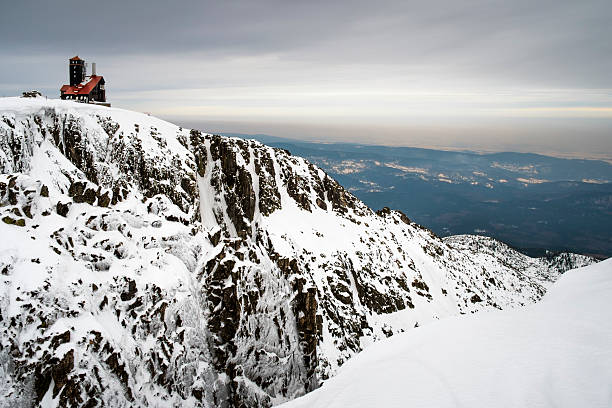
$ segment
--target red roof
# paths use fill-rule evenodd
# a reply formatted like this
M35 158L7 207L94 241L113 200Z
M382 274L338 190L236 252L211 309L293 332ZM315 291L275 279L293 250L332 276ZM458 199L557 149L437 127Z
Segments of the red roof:
M83 60L78 57L78 56L74 56L76 57L70 58L70 61L77 60L81 61Z
M83 84L79 84L75 86L63 85L60 90L62 93L76 95L88 95L103 78L102 76L94 76L92 75L87 83Z

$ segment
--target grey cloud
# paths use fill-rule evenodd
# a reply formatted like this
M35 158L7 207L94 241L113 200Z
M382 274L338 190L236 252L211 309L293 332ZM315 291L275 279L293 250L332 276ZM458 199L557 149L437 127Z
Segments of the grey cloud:
M571 82L583 86L605 87L612 78L612 45L611 2L594 0L584 1L389 1L385 2L357 1L332 2L328 1L295 2L291 1L110 1L100 2L67 0L51 1L26 1L4 4L0 18L0 34L4 40L3 52L16 54L78 52L100 55L119 55L127 57L143 54L164 55L196 51L208 56L278 54L290 59L328 63L366 63L377 62L389 64L444 65L473 75L490 74L527 81Z
M581 140L609 153L610 112L605 118L561 121L563 111L541 121L536 129L518 113L510 122L487 123L486 131L477 131L478 124L497 116L481 117L489 110L569 106L612 107L612 2L608 0L539 0L322 1L239 0L215 1L124 1L23 0L0 5L0 96L13 94L34 87L54 96L67 73L66 59L77 53L89 61L95 61L107 80L109 96L117 105L172 116L167 112L188 111L195 117L222 111L226 123L250 120L253 126L274 116L279 128L298 133L296 117L305 122L326 121L327 131L348 139L357 132L338 130L347 123L367 119L371 130L380 124L398 124L387 140L398 144L409 125L412 133L421 132L423 140L435 134L435 121L462 116L472 125L447 131L440 138L456 144L485 143L493 130L511 140L511 134L524 135L518 138L522 144L540 134L541 144L554 144L555 133L570 140L577 134L585 135ZM376 97L367 95L381 91Z

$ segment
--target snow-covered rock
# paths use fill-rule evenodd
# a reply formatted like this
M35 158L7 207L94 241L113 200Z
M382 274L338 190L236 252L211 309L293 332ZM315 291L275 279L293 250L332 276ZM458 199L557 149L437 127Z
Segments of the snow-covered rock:
M283 408L396 407L518 407L612 407L612 273L612 259L566 273L552 287L541 302L518 310L483 313L474 316L450 318L378 343L368 348L341 368L340 373L317 390L301 398L282 405Z
M539 300L549 284L567 269L594 261L589 258L566 254L555 260L529 258L496 241L468 236L441 239L395 210L372 211L317 167L290 153L252 141L217 136L185 129L141 113L58 100L0 98L0 309L0 347L0 399L15 406L267 406L297 397L320 386L354 355L373 342L444 317L525 305Z

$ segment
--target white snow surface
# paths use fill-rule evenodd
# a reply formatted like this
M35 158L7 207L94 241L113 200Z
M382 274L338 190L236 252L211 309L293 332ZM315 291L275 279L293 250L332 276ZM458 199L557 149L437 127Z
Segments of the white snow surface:
M374 212L306 160L259 143L192 132L144 114L118 109L40 98L4 98L0 100L0 326L0 379L0 398L17 405L38 398L52 405L75 397L66 391L69 387L85 404L89 399L112 406L214 406L240 398L245 407L285 402L323 384L366 346L402 332L420 333L423 326L447 317L525 306L538 300L564 270L594 261L571 253L549 259L532 259L495 240L472 235L441 239L396 211ZM81 184L96 193L92 202L84 201L74 187ZM50 374L61 358L72 371ZM33 382L48 392L35 397ZM70 206L66 214L59 214L62 203ZM103 204L105 194L114 201Z
M518 310L496 311L469 316L449 318L382 341L367 348L342 367L338 375L310 394L282 405L283 408L398 407L577 407L612 407L612 258L600 263L566 272L552 287L540 302Z

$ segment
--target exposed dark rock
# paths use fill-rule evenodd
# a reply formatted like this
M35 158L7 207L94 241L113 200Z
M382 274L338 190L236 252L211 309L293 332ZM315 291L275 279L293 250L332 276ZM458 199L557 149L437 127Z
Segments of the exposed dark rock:
M325 175L325 177L323 180L323 187L326 193L326 199L332 203L332 209L337 212L342 214L346 213L348 208L355 209L356 198L350 194L334 180Z
M400 215L400 220L404 223L408 225L410 225L411 224L411 220L402 212L398 210L396 210Z
M58 363L53 366L52 371L52 376L54 381L54 385L53 396L56 397L60 390L66 385L69 380L68 377L70 373L74 367L74 350L69 350L64 356Z
M200 131L196 130L190 130L190 142L194 152L194 158L196 163L197 169L199 176L204 177L206 169L207 159L207 153L205 143L205 139Z
M235 262L231 260L223 260L213 259L205 266L208 274L207 282L209 294L209 311L216 311L208 322L208 326L211 331L216 334L217 343L214 351L215 355L214 361L217 368L225 370L228 358L235 350L235 345L231 342L235 336L240 318L240 302L237 295L237 289L235 284L227 285L226 282L231 276L234 281L238 277L233 271Z
M406 308L406 303L401 293L399 293L391 287L388 287L388 291L381 293L372 285L364 280L364 275L368 275L372 273L367 270L362 270L360 275L355 271L350 260L349 260L346 266L351 274L352 274L360 301L372 310L373 310L380 314L392 313Z
M379 216L383 217L387 216L391 214L391 211L389 207L384 207L381 209L376 211L376 214Z
M259 181L259 209L262 215L266 216L272 214L275 210L279 209L281 204L280 197L276 182L276 174L271 156L267 150L258 151L258 155L255 159L255 166Z
M31 98L42 97L42 93L37 90L33 90L29 91L26 91L22 92L22 98Z
M106 305L108 305L108 299L106 295L101 302L98 309L103 310Z
M128 287L127 291L122 292L120 297L122 301L128 301L132 299L135 295L137 292L136 283L135 281L128 278L126 278L126 279L128 283Z
M303 180L297 177L288 177L286 183L287 181L287 190L288 194L292 197L301 208L307 211L311 211L311 205L310 198L305 191L306 185Z
M53 398L57 397L59 392L62 391L60 398L64 406L76 406L80 398L75 391L76 385L70 377L70 375L74 367L74 350L70 350L63 356L61 360L55 356L46 363L37 364L34 369L34 383L35 399L36 403L40 402L48 390L52 380L54 383L52 394Z
M3 217L2 221L7 224L11 225L15 225L16 221L15 219L9 216L4 216L6 217Z
M62 344L66 343L70 341L70 333L69 331L65 331L64 333L54 336L51 341L50 345L52 349L57 349L58 346Z
M129 377L128 373L125 368L125 366L120 360L120 355L116 352L112 352L105 362L113 373L120 381L124 387L128 400L133 400L133 395L128 383ZM110 349L107 342L106 348Z
M219 245L217 244L219 243L221 236L221 231L220 229L210 236L210 240L213 246Z
M305 368L307 381L304 385L304 391L308 392L318 387L319 383L316 375L317 359L317 345L318 341L317 330L317 303L316 288L313 287L305 288L303 279L296 279L294 285L294 290L297 292L294 298L292 305L293 311L297 319L296 323L300 340Z
M416 288L424 291L429 292L429 288L427 284L423 281L415 278L411 285L412 286Z
M68 116L61 120L57 118L55 135L55 143L65 156L80 170L86 175L87 179L98 185L98 175L94 161L93 153L90 149L84 148L87 142L83 136L83 129L82 122L77 118L72 116Z
M218 136L213 136L211 140L211 155L214 160L220 160L221 176L219 193L223 194L227 207L226 211L237 232L250 230L250 223L253 219L256 201L250 173L242 166L238 166L237 162L236 153L233 148L232 144Z
M56 206L56 210L57 214L61 216L66 217L69 211L71 203L66 203L58 202Z
M226 373L231 381L226 384L228 396L221 402L219 406L234 406L240 399L235 393L235 389L232 383L235 376L234 364L229 361L236 351L236 346L233 341L236 334L240 320L241 306L236 284L239 275L234 270L235 262L218 256L207 263L205 267L206 279L208 294L208 308L211 313L211 317L208 322L208 327L213 335L213 363L216 369ZM227 283L230 278L232 283Z
M348 305L352 303L352 294L346 284L343 282L337 284L333 278L329 277L327 279L333 295L339 300L343 303Z
M111 201L111 199L109 191L107 191L102 194L101 195L99 190L97 193L98 202L98 206L103 207L108 207Z

